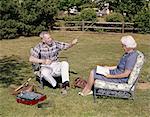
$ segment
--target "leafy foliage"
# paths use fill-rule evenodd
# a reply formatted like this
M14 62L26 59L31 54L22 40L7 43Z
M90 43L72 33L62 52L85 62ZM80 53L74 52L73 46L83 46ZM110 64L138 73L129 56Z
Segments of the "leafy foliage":
M136 26L142 30L139 30L143 33L150 33L150 10L147 10L145 9L139 12L138 13L135 17L135 21L134 21Z
M145 0L98 0L98 2L101 6L106 3L109 3L110 7L110 9L116 12L122 13L120 14L126 13L125 20L130 22L134 20L134 16L143 8L145 4Z
M79 9L79 5L80 6L87 3L89 1L87 0L60 0L59 5L59 9L62 10L70 10L68 9L74 6L77 6Z
M79 14L77 15L69 16L65 16L64 19L66 21L81 21L82 19L80 15Z
M87 21L96 21L97 16L96 18L96 11L95 13L94 9L90 8L87 8L82 10L80 15L82 20Z
M17 24L16 20L8 19L10 20L0 20L0 25L1 23L0 27L1 31L0 32L0 39L5 38L15 38L17 36L17 32L18 22Z
M150 2L145 0L95 0L94 2L87 0L36 0L30 1L32 0L1 0L0 15L1 19L0 20L1 25L0 28L0 39L5 39L14 38L21 35L27 36L36 35L43 30L47 30L52 27L55 21L55 17L57 17L57 12L61 10L65 10L69 11L69 7L70 8L76 5L78 9L82 10L81 15L73 16L74 17L69 16L64 19L73 20L87 20L87 21L96 19L95 13L89 8L97 7L101 8L103 7L105 3L109 3L110 8L108 9L112 10L117 13L124 14L124 17L125 21L131 22L135 22L138 27L147 32L149 29L149 15L148 11L143 11L144 8L150 6L147 6ZM122 20L121 15L117 15L116 17L117 21L121 21ZM112 21L116 20L115 19L114 17ZM143 27L148 27L146 28Z
M112 13L106 16L106 21L109 22L122 22L123 20L123 16L119 13L114 13L116 12Z
M1 35L0 39L5 38L13 38L20 35L30 36L31 35L37 35L40 31L44 30L48 30L50 25L51 26L54 22L54 17L57 13L58 9L57 6L58 0L33 0L35 1L27 0L23 1L19 0L18 1L12 0L5 0L7 1L2 0L1 2L1 6L3 7L0 8L1 16Z

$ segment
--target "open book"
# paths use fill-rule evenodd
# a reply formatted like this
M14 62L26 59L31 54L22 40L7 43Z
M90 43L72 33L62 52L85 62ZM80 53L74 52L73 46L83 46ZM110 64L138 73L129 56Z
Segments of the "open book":
M101 66L97 66L96 71L97 74L100 74L105 76L109 74L110 74L109 69L105 67Z

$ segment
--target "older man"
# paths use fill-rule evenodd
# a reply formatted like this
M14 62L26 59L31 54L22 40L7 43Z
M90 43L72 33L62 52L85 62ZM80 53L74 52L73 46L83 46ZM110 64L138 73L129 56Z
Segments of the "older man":
M75 39L70 43L66 43L53 40L51 36L48 32L44 31L40 33L41 41L40 43L35 46L35 47L31 49L31 55L29 59L29 61L33 63L37 63L41 64L41 77L42 77L47 81L54 87L56 87L57 83L54 77L61 76L62 78L63 88L65 91L68 86L69 88L69 64L65 61L59 62L58 59L58 55L61 50L65 50L72 47L77 43L77 39Z

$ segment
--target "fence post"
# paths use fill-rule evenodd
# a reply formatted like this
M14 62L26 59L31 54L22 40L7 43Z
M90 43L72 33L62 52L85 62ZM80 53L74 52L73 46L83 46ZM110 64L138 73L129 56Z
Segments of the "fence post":
M122 25L122 33L124 33L125 23L123 20Z
M84 30L85 23L83 19L82 22L82 26L81 24L82 30L83 32Z

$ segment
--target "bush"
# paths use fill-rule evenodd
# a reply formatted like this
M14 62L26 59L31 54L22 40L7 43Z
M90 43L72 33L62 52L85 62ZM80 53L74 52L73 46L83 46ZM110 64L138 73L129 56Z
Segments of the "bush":
M40 33L40 32L44 30L49 30L47 28L42 25L40 25L34 28L36 29L31 32L35 35L36 35Z
M106 16L106 21L109 22L122 22L124 20L123 16L119 13L112 13Z
M41 24L36 26L32 25L28 25L22 22L18 22L17 20L8 19L10 20L0 20L0 25L1 23L0 28L0 39L11 39L17 37L21 35L26 36L36 35L43 30L47 30L47 27L46 27L42 25Z
M88 8L84 9L81 11L81 12L80 16L82 20L87 21L96 21L97 20L96 11L95 13L94 9Z
M135 15L135 19L134 17L135 21L134 22L136 27L139 28L140 28L140 32L145 33L150 33L150 12L147 10L143 10L141 11L137 13L139 14Z
M20 35L28 36L40 34L38 33L41 32L43 30L48 30L42 25L38 25L36 26L32 25L28 25L21 22L18 23L18 28L17 33Z
M81 20L88 21L96 21L97 20L96 13L93 9L89 8L86 8L82 10L80 14L76 15L65 16L64 19L64 21L83 21Z
M74 15L72 16L71 14L70 16L66 16L64 17L64 21L81 21L83 19L79 16L81 15Z
M0 28L0 39L4 38L8 38L8 39L17 37L18 36L17 32L17 28L18 24L15 20L0 20L0 25L1 23Z
M28 0L17 2L13 0L2 0L1 5L2 3L0 10L1 14L0 16L2 16L0 22L1 26L0 24L1 31L0 29L1 34L0 35L0 39L7 39L14 38L21 35L25 36L29 36L38 34L40 31L44 30L48 30L50 26L52 26L54 22L54 17L57 13L58 9L56 8L58 7L57 5L58 1L52 0L46 1L48 0L36 0L31 2L31 0Z

